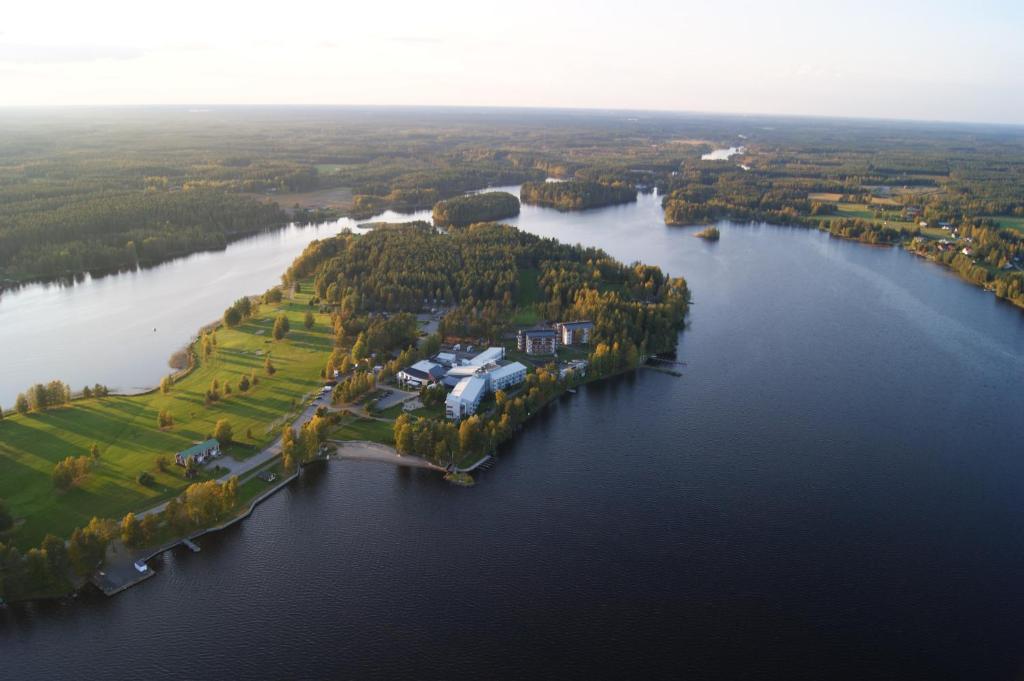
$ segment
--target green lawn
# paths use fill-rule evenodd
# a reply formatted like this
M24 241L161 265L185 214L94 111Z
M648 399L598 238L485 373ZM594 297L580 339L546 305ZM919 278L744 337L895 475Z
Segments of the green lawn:
M329 439L352 440L363 440L377 442L390 445L394 445L393 430L394 426L392 421L384 421L373 419L358 418L343 422L340 426L330 432Z
M541 300L541 294L538 280L540 272L537 268L521 268L518 272L518 290L516 300L516 304L522 307L528 307Z
M27 416L11 415L0 422L0 497L6 500L14 516L22 521L13 537L18 546L36 545L47 531L64 537L94 516L119 518L131 510L140 510L181 492L187 485L180 468L172 464L166 473L158 472L154 461L159 454L169 458L194 442L208 437L218 419L228 418L239 444L228 452L242 459L273 439L285 417L301 408L301 398L321 383L320 373L332 344L328 319L320 314L312 331L305 330L302 323L309 295L300 293L295 300L272 306L263 306L260 314L235 329L217 331L218 351L208 362L202 362L166 395L156 391L141 396L75 400L70 406ZM50 480L54 463L65 457L85 454L94 442L101 448L101 461L79 487L60 494ZM206 407L204 394L214 379L233 384L233 395ZM292 329L284 341L270 341L270 329L279 310L288 314ZM238 379L255 368L260 383L246 393L237 391ZM160 430L156 424L159 410L170 409L175 423L172 429ZM140 486L135 479L140 471L151 471L157 482L151 487ZM270 350L277 373L271 377L263 372L264 353Z
M518 271L518 288L516 298L516 310L511 321L514 326L529 326L537 323L539 318L534 304L542 299L541 293L538 281L539 275L539 270L535 268L523 268Z

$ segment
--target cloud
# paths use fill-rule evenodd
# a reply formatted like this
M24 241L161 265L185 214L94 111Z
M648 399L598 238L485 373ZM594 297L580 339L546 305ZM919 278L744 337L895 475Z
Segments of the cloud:
M121 60L135 59L144 55L147 51L141 48L122 46L70 45L55 46L51 45L16 44L0 44L0 62L17 63L33 63L38 64L57 63L89 62L106 59Z

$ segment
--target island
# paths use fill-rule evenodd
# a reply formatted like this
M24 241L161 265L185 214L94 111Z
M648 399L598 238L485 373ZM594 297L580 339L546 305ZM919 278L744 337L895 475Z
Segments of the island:
M593 181L569 180L562 182L527 182L522 185L520 196L523 203L555 208L562 211L582 210L612 205L635 202L637 197L636 187L625 183L609 184Z
M694 234L695 237L710 241L717 241L720 237L720 231L715 226L709 226Z
M479 222L489 222L516 216L520 213L520 200L515 196L506 192L482 192L440 201L433 207L432 216L435 224L439 226L449 226L462 227Z
M546 405L582 384L637 369L650 354L673 351L687 313L690 295L685 279L666 276L657 266L621 264L599 249L566 245L493 222L443 232L422 221L358 234L347 232L311 244L284 273L281 285L256 296L241 297L226 309L220 321L201 330L189 348L187 366L141 396L116 395L98 384L78 393L60 381L30 387L19 397L17 409L0 420L0 557L6 569L0 597L10 601L61 595L89 582L112 594L152 574L145 561L169 547L242 520L260 500L332 456L374 457L434 469L457 485L472 485L472 470Z

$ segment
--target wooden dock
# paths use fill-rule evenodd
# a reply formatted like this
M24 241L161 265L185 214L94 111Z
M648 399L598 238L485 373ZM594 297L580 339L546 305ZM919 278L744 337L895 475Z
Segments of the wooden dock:
M192 551L192 552L197 553L201 551L200 547L189 538L185 538L180 542Z

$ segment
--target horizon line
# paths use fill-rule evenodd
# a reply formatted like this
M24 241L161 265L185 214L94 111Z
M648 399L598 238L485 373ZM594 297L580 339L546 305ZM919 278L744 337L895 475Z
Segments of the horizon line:
M0 104L0 113L19 110L93 110L134 109L386 109L472 110L496 112L504 111L596 113L615 114L650 114L684 116L730 117L761 119L806 119L822 121L858 121L878 123L889 123L1024 128L1024 122L1005 122L947 119L929 119L906 117L862 116L850 116L808 113L780 113L648 108L597 107L578 106L498 105L454 104L383 104L361 103L357 104L317 103L300 104L278 103L145 103L90 104L69 103L65 104Z

